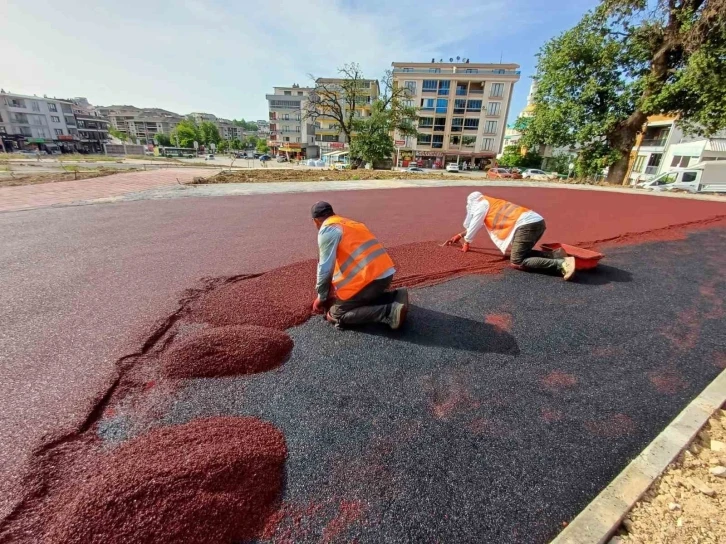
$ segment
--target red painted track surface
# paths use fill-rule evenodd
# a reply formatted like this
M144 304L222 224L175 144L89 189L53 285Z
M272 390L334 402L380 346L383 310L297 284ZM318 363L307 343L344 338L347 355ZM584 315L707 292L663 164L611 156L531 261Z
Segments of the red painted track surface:
M18 479L32 449L58 431L78 427L108 385L117 359L138 350L157 322L175 310L180 296L203 277L259 272L315 256L315 230L309 218L309 205L322 198L330 201L339 213L367 223L381 241L390 247L411 242L446 239L461 228L466 196L473 188L414 189L152 201L0 214L0 284L0 472L0 520L19 498ZM598 241L726 215L726 204L614 193L522 188L491 188L487 193L533 208L544 216L549 227L544 240L577 243ZM483 233L474 245L493 249Z

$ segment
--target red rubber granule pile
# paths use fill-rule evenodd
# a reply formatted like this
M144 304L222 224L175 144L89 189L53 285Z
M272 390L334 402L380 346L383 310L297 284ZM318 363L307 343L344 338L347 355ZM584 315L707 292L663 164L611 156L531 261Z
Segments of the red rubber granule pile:
M173 378L213 377L249 374L267 371L282 364L293 348L293 342L287 333L279 330L251 325L219 327L199 331L184 337L163 354L161 361L164 374Z
M60 506L41 542L61 544L181 542L190 543L232 543L257 537L276 506L280 495L287 449L282 433L270 424L251 417L214 417L196 420L183 425L157 429L121 445L114 451L98 459L98 464L85 478L72 482L59 502Z

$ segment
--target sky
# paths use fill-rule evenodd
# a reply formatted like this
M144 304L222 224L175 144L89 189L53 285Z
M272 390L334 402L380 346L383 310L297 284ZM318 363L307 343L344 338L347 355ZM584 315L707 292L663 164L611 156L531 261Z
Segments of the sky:
M575 24L597 0L393 0L275 0L260 3L249 0L62 0L0 0L0 88L21 94L87 98L94 105L130 104L139 107L159 107L179 113L208 112L224 118L267 119L266 95L274 86L309 85L310 75L336 77L338 67L350 62L359 63L366 77L379 79L392 62L427 62L434 58L468 57L473 62L519 63L523 75L516 87L508 121L512 122L523 107L536 66L536 53L545 42Z

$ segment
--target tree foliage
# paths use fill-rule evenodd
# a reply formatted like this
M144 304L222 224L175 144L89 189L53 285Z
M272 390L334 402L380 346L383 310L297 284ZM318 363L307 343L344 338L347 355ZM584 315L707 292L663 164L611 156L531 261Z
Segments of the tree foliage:
M111 127L110 129L109 127L109 134L115 138L124 142L132 142L130 135L126 134L123 133L116 129Z
M261 153L267 153L269 149L269 147L265 141L263 140L259 140L256 145L256 149L255 147L256 152Z
M221 153L224 153L230 149L230 145L229 141L225 140L221 140L218 144L216 144L217 151Z
M194 141L202 143L199 128L192 120L185 119L179 122L177 126L172 131L170 136L171 142L178 143L178 147L189 148L193 147Z
M200 143L207 145L214 143L215 145L219 144L221 139L218 128L215 124L209 121L204 121L199 125Z
M155 139L159 146L172 146L171 141L170 136L162 133L160 133L155 136Z
M511 168L511 167L524 168L540 168L543 160L541 155L531 150L527 150L524 156L521 152L521 147L518 145L509 145L504 148L502 157L497 160L497 163L501 166Z
M245 121L244 119L236 120L233 119L232 122L235 126L241 127L244 131L257 132L258 128L257 124L251 121Z
M631 149L648 116L656 114L678 114L682 125L691 133L708 136L726 127L726 103L722 97L726 83L726 0L602 0L598 7L584 16L576 26L546 43L540 51L536 77L535 110L524 131L523 143L529 147L538 144L577 147L581 152L576 162L578 173L589 175L608 167L608 181L621 183L625 176Z

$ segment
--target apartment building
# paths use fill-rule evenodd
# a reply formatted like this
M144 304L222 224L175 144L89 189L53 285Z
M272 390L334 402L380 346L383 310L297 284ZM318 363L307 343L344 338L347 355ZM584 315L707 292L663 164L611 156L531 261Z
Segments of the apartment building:
M296 156L317 157L318 149L315 145L315 128L310 121L304 119L304 114L307 98L313 89L305 88L295 84L289 87L273 87L273 94L267 94L269 117L269 135L268 144L271 153L291 153Z
M102 117L98 109L91 105L86 98L79 97L72 100L73 105L72 107L77 125L79 145L80 151L91 153L104 153L104 145L109 141L109 135L110 121Z
M319 115L315 122L315 139L320 148L323 155L347 148L349 143L346 139L345 134L341 132L338 120L325 115ZM354 112L355 117L370 117L372 104L380 95L380 87L378 80L363 79L358 82L359 88L356 92L356 101ZM343 95L343 79L333 78L320 78L316 80L316 84L330 90L334 90L339 97L341 104L346 104L343 115L347 115L348 108Z
M109 120L111 127L141 144L154 144L154 137L158 134L169 135L184 117L180 115L160 108L139 108L128 105L115 105L106 107L99 107L98 110L101 115Z
M635 145L631 154L631 169L628 178L631 183L647 180L659 174L665 163L663 159L669 146L673 144L678 144L683 140L684 134L677 124L677 118L673 116L655 115L648 118L641 134L637 137Z
M73 151L77 150L78 134L76 119L73 113L73 103L67 100L10 93L0 89L0 137L6 151L25 149L36 149L42 151Z
M414 161L427 167L441 167L450 162L467 162L474 166L483 166L490 163L502 149L514 85L520 78L519 64L494 64L459 62L438 62L426 63L392 62L394 85L407 89L409 105L419 108L418 130L421 135L417 138L405 138L395 135L395 140L406 140L401 155L408 161Z
M270 132L270 124L269 120L257 120L256 122L257 128L258 126L257 136L266 140L269 138Z

